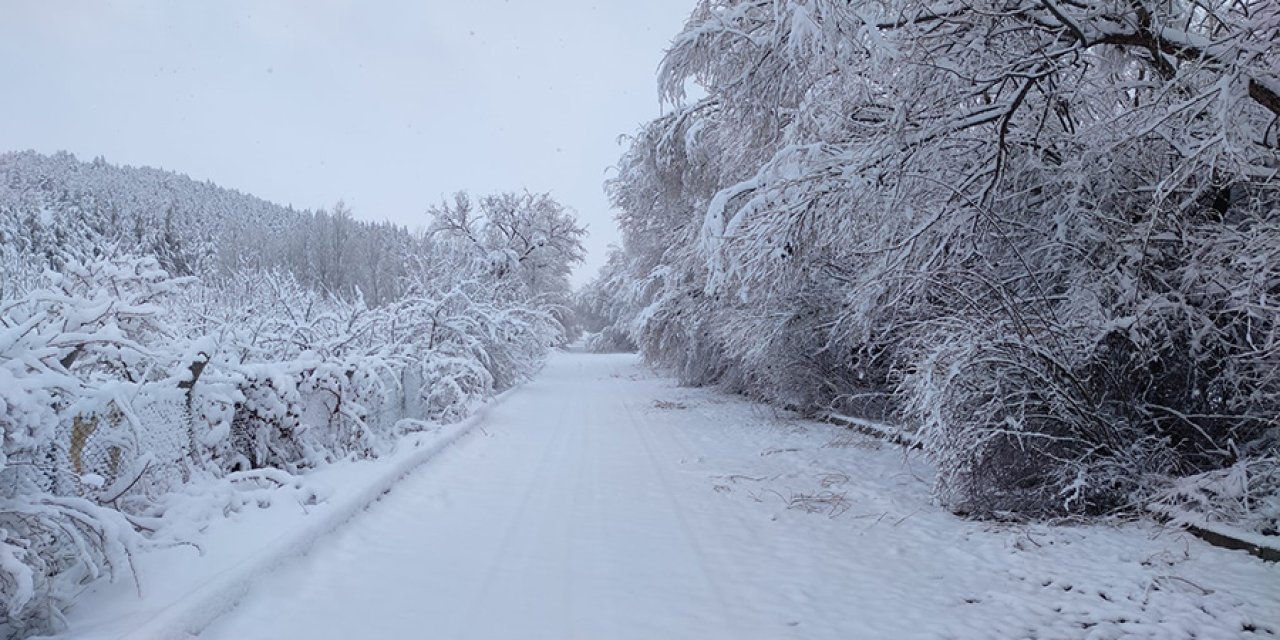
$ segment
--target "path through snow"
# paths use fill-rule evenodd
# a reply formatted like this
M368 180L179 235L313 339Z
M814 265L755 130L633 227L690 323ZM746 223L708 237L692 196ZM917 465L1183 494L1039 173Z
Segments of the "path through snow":
M240 605L200 635L207 640L269 638L639 638L1113 638L1231 638L1280 634L1280 571L1240 553L1211 548L1184 534L1145 525L1077 528L1015 527L962 521L928 504L928 466L876 441L826 425L808 423L711 391L682 388L641 368L633 357L568 353L554 356L542 374L502 403L467 438L401 482L387 497L299 559L260 581Z

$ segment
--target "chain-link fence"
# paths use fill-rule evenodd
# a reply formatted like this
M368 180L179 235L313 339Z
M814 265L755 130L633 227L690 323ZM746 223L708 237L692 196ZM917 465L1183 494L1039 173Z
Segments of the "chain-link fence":
M366 394L357 401L326 388L302 390L288 401L294 420L274 420L241 404L236 405L227 436L211 443L206 435L215 428L192 411L189 393L147 394L111 400L102 409L69 414L58 423L55 437L41 447L12 457L0 471L0 497L42 494L84 497L111 503L125 496L155 498L174 489L198 475L277 465L262 449L297 457L287 461L301 468L317 456L333 458L355 453L374 454L377 446L395 434L395 425L406 416L418 416L421 375L409 367L398 375L382 373L378 393Z

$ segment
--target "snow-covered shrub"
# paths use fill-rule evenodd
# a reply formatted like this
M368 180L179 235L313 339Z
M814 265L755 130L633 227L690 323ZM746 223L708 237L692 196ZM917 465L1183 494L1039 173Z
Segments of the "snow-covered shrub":
M120 497L116 491L142 453L136 445L136 425L128 409L154 373L148 361L158 356L142 343L165 332L158 322L161 300L181 284L157 269L154 260L114 257L84 263L69 261L64 274L47 274L37 287L0 301L0 560L0 603L4 604L0 630L8 635L46 629L60 620L60 610L86 581L105 575L124 576L130 550L138 546L139 536L121 513L95 503ZM94 433L105 455L94 458Z
M426 418L448 422L453 422L467 415L478 400L492 393L493 385L492 377L483 365L471 358L452 356L442 353L432 353L419 363L421 378L425 381L420 389L419 402Z
M1273 426L1280 408L1280 299L1280 258L1273 248L1280 239L1276 221L1241 207L1234 220L1211 223L1170 216L1170 223L1145 223L1122 240L1094 244L1077 240L1104 269L1091 270L1076 264L1056 275L1047 264L1040 279L1060 292L1058 302L1038 301L1032 292L1004 286L995 290L1007 300L1027 301L922 324L919 352L903 388L908 404L903 414L916 420L944 472L939 486L948 502L973 513L1016 511L1026 514L1095 513L1141 506L1173 478L1205 474L1259 456L1273 455L1280 442Z
M628 256L622 249L611 247L607 261L595 278L577 291L574 298L575 317L585 335L585 346L588 351L599 353L636 351L637 347L631 336L630 322L636 302L628 299L627 291L635 289L629 281L630 271L627 261Z
M1229 467L1175 479L1164 489L1156 493L1149 508L1175 522L1201 526L1218 523L1259 536L1280 536L1280 457L1265 454L1261 456L1244 458Z
M249 366L242 368L243 380L238 389L242 398L235 406L229 436L229 452L226 464L229 471L271 467L297 471L297 464L303 459L298 433L301 428L302 412L296 377L271 365Z
M43 495L39 496L0 497L0 606L0 635L21 637L28 632L42 632L57 627L61 620L61 610L91 581L103 577L132 577L131 555L142 542L131 523L119 512L77 497Z
M41 286L0 302L0 368L4 434L4 459L17 455L31 458L65 427L92 432L103 419L132 429L130 407L149 382L165 377L157 365L166 365L172 354L163 344L153 346L145 343L167 340L160 304L182 284L156 268L155 260L132 258L105 258L89 263L70 262L64 274L49 273Z
M631 340L629 335L615 327L609 326L603 328L598 332L586 333L584 337L584 346L587 351L594 353L631 353L636 351L636 346Z
M383 383L381 363L375 358L365 357L335 362L322 362L301 372L298 390L304 400L301 441L305 448L302 459L313 465L348 456L371 457L379 451L379 445L389 434L385 431L379 431L373 419L374 409L383 403L395 403L396 399Z
M422 330L413 337L419 354L412 363L422 384L416 393L427 418L453 421L466 415L477 401L493 393L508 388L535 372L548 348L560 340L562 328L549 311L520 303L507 302L478 286L480 281L471 280L444 291L425 291L404 300L396 312L416 319Z
M1014 514L1036 517L1071 512L1097 513L1129 505L1150 478L1164 477L1175 470L1177 461L1165 442L1154 433L1144 433L1145 424L1128 421L1102 398L1084 387L1086 372L1053 347L1053 339L1042 336L1021 337L1007 327L962 323L951 332L928 334L923 342L931 344L904 385L909 400L904 413L920 417L919 436L939 465L938 492L944 502L957 511L983 516Z

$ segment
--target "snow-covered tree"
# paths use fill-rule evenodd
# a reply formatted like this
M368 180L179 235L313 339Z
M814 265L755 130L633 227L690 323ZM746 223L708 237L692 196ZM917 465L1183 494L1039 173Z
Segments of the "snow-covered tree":
M571 304L569 278L572 268L584 258L582 239L586 233L569 210L546 194L506 193L482 197L475 204L467 193L459 192L452 203L443 202L429 210L433 220L429 230L431 237L449 244L472 261L484 261L487 274L512 291L516 296L540 301L567 330L570 325Z
M1140 504L1168 478L1212 471L1245 458L1276 455L1277 376L1277 207L1280 203L1276 5L1265 1L983 1L706 0L700 3L665 58L659 83L664 97L677 103L692 79L708 96L646 126L623 158L609 191L620 208L630 282L646 284L618 291L613 305L627 310L629 333L650 359L674 366L691 382L717 381L804 411L892 412L905 428L919 430L941 467L939 496L956 509L979 514L1097 512Z

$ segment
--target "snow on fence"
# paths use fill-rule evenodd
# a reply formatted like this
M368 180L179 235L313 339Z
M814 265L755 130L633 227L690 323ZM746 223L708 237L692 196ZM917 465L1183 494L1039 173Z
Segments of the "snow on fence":
M261 380L249 377L235 387L235 394L247 399L235 405L225 447L213 442L217 427L192 412L192 394L166 392L173 388L171 380L140 385L136 397L112 399L102 408L78 412L60 420L53 438L19 456L11 456L0 472L0 498L39 492L87 498L110 504L132 496L153 499L201 476L271 466L297 471L328 457L354 453L373 454L370 445L395 435L402 420L422 416L417 393L404 393L421 385L421 375L406 370L398 380L381 388L385 395L356 413L342 407L343 398L330 389L312 387L293 395L272 414L249 398L264 399L255 387ZM287 453L300 455L299 459L272 459Z

